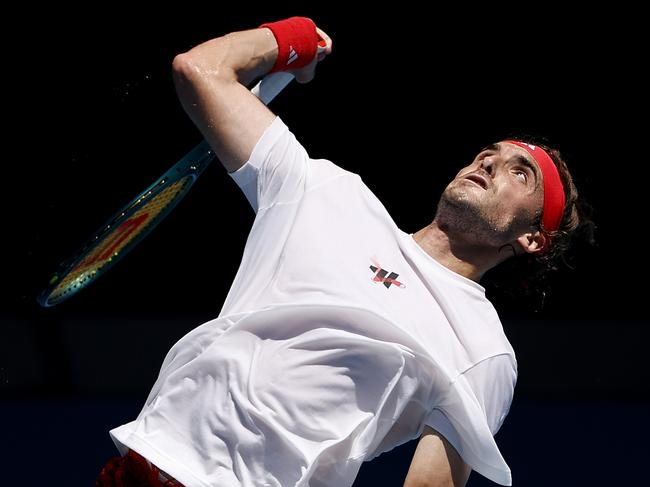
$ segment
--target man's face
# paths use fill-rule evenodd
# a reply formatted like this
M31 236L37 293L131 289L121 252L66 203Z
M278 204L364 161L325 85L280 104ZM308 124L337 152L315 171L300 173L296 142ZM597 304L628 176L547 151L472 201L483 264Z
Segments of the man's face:
M502 245L534 228L543 204L543 193L542 174L536 162L526 150L510 143L501 142L487 147L477 155L472 163L460 171L444 191L438 208L437 219L443 223L449 224L469 235L473 234L483 242L494 245Z

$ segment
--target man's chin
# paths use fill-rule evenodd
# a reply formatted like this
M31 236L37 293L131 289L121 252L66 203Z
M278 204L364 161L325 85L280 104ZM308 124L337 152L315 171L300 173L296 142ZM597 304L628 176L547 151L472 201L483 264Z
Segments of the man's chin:
M478 207L480 194L477 194L476 190L481 191L485 191L477 186L461 185L455 185L447 188L441 197L441 201L444 200L453 205L470 208L471 207Z
M448 187L443 194L439 202L436 214L436 220L448 228L463 233L472 234L477 232L482 234L482 230L489 228L484 214L482 208L476 195L461 188Z

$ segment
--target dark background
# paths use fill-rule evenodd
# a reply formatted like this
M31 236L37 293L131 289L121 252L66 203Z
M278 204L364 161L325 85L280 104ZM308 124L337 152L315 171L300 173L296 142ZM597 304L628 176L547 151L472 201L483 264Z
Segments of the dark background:
M154 233L97 283L58 307L41 309L34 299L52 271L107 219L201 140L176 98L170 73L173 56L209 38L293 15L309 15L334 39L334 52L318 68L316 79L308 85L293 84L271 105L314 157L324 157L362 176L404 231L414 232L431 221L438 195L452 176L486 144L517 132L545 136L565 154L582 195L591 203L597 228L596 246L579 245L570 265L553 279L543 309L528 301L495 296L506 332L518 354L519 380L512 409L496 439L518 486L643 484L641 468L648 454L649 379L646 354L648 340L645 196L648 190L647 103L637 13L605 10L571 15L564 11L475 10L461 5L455 10L423 12L407 4L387 8L355 6L355 14L342 7L231 9L187 3L174 7L135 11L132 6L101 5L93 11L52 9L10 17L23 34L6 48L6 118L13 128L5 133L10 175L5 181L5 286L0 313L0 411L4 440L0 449L11 485L42 485L33 467L62 475L48 485L91 485L104 462L116 453L107 431L136 417L169 347L189 330L217 316L236 271L253 215L242 194L217 162L206 170L187 197ZM364 466L355 485L401 485L414 447L413 441ZM474 473L469 486L495 485Z

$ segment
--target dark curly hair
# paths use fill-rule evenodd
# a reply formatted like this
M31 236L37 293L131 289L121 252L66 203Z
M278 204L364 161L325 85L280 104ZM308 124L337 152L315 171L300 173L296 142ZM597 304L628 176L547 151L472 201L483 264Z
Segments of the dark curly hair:
M579 240L593 246L595 226L591 218L592 208L581 199L565 160L557 149L550 147L545 139L528 136L513 136L506 139L533 144L543 148L550 155L558 170L565 193L565 206L559 228L555 231L550 231L543 228L541 210L536 217L536 225L550 240L550 246L542 252L509 259L492 269L485 275L483 284L493 294L497 294L497 298L506 299L514 297L523 297L537 301L536 308L543 309L545 296L548 285L548 276L563 267L572 268L569 252Z

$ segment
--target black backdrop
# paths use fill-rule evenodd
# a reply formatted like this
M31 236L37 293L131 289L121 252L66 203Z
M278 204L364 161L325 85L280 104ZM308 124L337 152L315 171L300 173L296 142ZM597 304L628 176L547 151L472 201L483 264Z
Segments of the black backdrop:
M438 195L451 176L484 145L514 133L544 134L566 155L581 193L591 203L598 228L596 247L580 246L569 268L554 278L543 309L516 300L498 299L499 310L519 361L519 382L511 413L497 439L519 485L607 485L639 478L623 469L649 452L646 441L649 374L644 355L650 335L645 310L646 279L645 196L648 187L645 125L646 101L635 12L596 11L571 15L562 11L471 10L467 6L424 13L408 5L345 8L329 6L306 8L230 8L186 3L179 6L135 11L132 6L102 5L93 11L55 9L21 14L13 19L23 33L7 45L6 118L13 128L5 134L10 175L5 183L5 276L0 338L0 404L9 440L1 447L4 454L18 454L9 473L27 484L40 485L25 469L30 463L24 452L36 452L46 467L64 468L68 485L89 485L98 469L114 451L106 430L136 417L168 348L187 331L217 315L234 275L254 213L218 162L211 166L169 218L114 270L65 304L49 309L38 308L34 298L51 271L108 217L161 174L201 138L175 97L170 71L173 56L211 37L292 15L310 15L334 40L334 53L319 66L315 81L290 87L271 105L314 157L323 157L359 174L382 200L402 230L413 232L430 222ZM406 445L364 466L356 485L400 485L414 444ZM490 484L474 473L469 485Z

